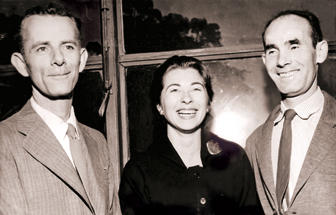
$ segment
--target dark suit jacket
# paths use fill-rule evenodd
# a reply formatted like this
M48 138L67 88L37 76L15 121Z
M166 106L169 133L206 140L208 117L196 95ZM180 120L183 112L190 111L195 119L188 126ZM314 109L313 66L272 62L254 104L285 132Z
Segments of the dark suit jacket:
M297 214L332 215L336 215L336 100L325 92L323 91L325 101L323 111L310 145L299 176L289 207L290 215L294 212ZM265 123L255 130L247 140L246 149L254 170L258 192L265 214L277 214L277 205L271 158L271 143L273 123L281 107L277 106Z
M81 140L86 148L86 153L90 185L89 194L89 201L81 182L71 162L60 144L49 128L32 108L29 101L19 112L8 119L0 123L0 214L11 215L36 214L47 215L52 214L63 215L67 214L71 215L94 214L116 214L120 213L116 186L114 185L112 166L109 159L106 141L101 133L82 124L78 123L78 129L80 133Z

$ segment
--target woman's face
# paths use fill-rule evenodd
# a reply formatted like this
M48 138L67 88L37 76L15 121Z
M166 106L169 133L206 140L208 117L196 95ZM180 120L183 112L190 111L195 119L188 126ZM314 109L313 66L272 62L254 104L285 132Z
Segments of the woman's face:
M161 115L164 115L169 124L167 125L184 133L189 133L195 131L202 122L203 121L208 110L208 106L209 98L205 87L205 83L203 78L196 69L191 68L183 69L177 68L166 73L163 78L163 87L161 94L160 105L156 106Z

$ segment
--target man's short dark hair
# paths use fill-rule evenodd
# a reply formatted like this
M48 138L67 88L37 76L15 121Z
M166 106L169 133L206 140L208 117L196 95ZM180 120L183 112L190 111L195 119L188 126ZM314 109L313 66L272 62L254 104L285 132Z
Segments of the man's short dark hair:
M26 39L25 35L25 31L24 27L26 19L34 15L52 15L68 17L75 23L77 31L77 35L78 41L80 44L82 38L81 37L80 31L81 27L81 23L80 19L75 18L69 10L69 9L58 3L54 2L48 2L50 3L45 3L41 5L33 7L27 10L21 23L20 30L20 44L21 53L24 54L24 44Z
M311 29L311 35L313 46L315 49L317 44L317 43L323 40L323 36L322 31L320 26L320 22L318 18L314 14L309 11L305 10L287 10L279 12L277 15L276 15L270 20L269 20L265 26L264 30L262 34L263 44L265 49L265 33L270 24L276 19L280 17L291 15L295 15L301 17L305 19L309 22Z

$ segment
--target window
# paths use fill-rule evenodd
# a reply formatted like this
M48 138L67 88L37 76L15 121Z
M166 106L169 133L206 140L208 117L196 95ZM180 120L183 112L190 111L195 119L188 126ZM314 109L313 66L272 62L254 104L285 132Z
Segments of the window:
M57 1L68 7L76 17L81 20L81 31L83 39L82 46L86 47L90 56L88 60L87 65L84 72L80 74L79 81L75 89L74 106L76 110L76 115L80 122L95 128L105 133L105 126L104 118L98 116L98 110L103 98L104 88L104 84L102 78L102 58L100 16L100 4L99 0L75 0L71 1L61 0ZM0 88L0 120L7 118L19 110L27 101L31 96L30 78L23 78L10 64L10 57L13 52L19 51L18 39L19 27L25 11L35 5L39 5L46 1L38 0L27 1L23 0L15 1L1 1L0 4Z
M120 134L121 168L132 155L145 150L151 142L152 122L152 108L150 104L148 93L152 77L156 67L171 55L187 55L195 57L205 62L211 70L214 78L215 97L212 103L213 112L212 131L222 137L236 142L243 146L247 137L254 129L265 121L270 112L280 100L280 96L274 84L268 76L260 57L263 52L261 36L264 26L269 19L279 11L287 9L308 9L317 15L320 20L325 39L329 42L330 57L320 68L319 80L321 87L336 97L335 91L332 87L335 83L335 77L333 72L335 68L335 16L336 2L326 0L322 2L304 1L272 0L245 1L213 0L209 1L197 0L172 0L168 1L156 0L119 0L116 4L118 30L119 60L118 78L120 97Z

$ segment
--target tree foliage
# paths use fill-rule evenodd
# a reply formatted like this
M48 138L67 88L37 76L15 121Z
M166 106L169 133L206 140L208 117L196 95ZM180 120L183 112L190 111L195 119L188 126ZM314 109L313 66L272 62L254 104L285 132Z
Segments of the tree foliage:
M153 1L151 0L123 0L123 14L124 36L126 53L137 53L175 50L199 48L212 47L217 47L221 46L221 34L219 30L219 25L215 23L207 23L206 19L193 18L190 20L186 17L180 14L173 13L163 16L160 10L154 8Z

